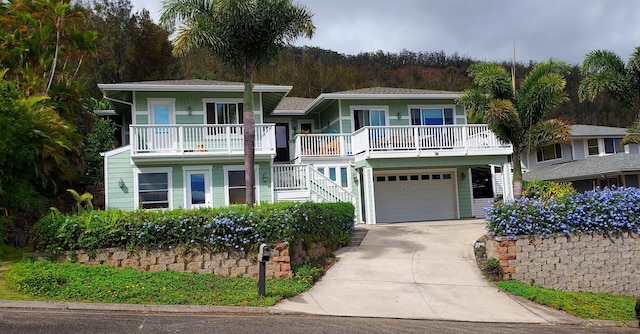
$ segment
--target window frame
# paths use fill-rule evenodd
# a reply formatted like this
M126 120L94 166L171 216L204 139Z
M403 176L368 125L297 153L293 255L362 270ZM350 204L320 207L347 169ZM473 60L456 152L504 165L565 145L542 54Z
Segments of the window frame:
M229 190L233 188L229 188L229 171L245 171L244 165L223 165L224 187L224 192L225 204L226 206L230 205L229 199L230 201ZM255 203L260 203L260 183L259 181L260 177L259 166L255 164L254 169L255 187L254 191ZM243 189L240 187L235 187L232 189ZM246 181L244 187L246 192Z
M159 167L155 168L134 168L134 210L143 209L143 205L140 201L140 186L139 175L142 174L163 173L167 173L167 198L168 204L167 208L156 208L144 209L147 210L173 210L173 184L172 180L173 170L171 167Z
M454 125L458 124L456 120L457 120L456 105L409 105L408 108L409 117L410 125L415 126L433 126ZM440 109L443 124L437 125L427 125L423 124L424 117L422 115L423 111L428 109ZM419 124L415 124L415 119L413 115L414 109L420 112ZM451 109L451 118L450 116L451 123L447 123L447 119L445 112L446 109Z
M155 106L163 105L168 107L168 113L169 111L168 120L168 124L159 124L162 125L171 125L176 124L176 117L175 98L148 98L147 101L148 114L148 118L147 125L156 125Z
M357 131L365 127L370 126L371 120L371 111L382 111L384 114L384 125L380 126L389 126L389 107L381 105L369 105L371 106L363 105L359 105L350 107L351 113L352 127L354 130L353 132ZM369 125L364 124L357 128L358 123L357 118L357 111L369 111L368 121Z
M204 125L243 125L244 109L244 103L242 99L227 99L222 98L218 99L203 99L204 120ZM238 123L219 123L218 117L217 104L229 105L236 104L236 111L238 119ZM213 122L210 122L209 115L208 105L213 104L214 108L214 118Z
M608 137L604 138L591 138L585 139L585 153L586 157L595 156L601 156L617 154L624 153L625 151L624 147L619 145L623 138L621 137ZM614 152L611 153L607 152L607 141L609 140L613 141L613 146ZM591 149L596 147L598 151L597 154L591 154L590 148ZM597 146L588 144L589 142L594 140L597 141Z
M205 207L213 207L213 179L212 166L183 166L182 169L183 173L184 195L184 208L190 209L192 204L189 201L191 189L190 181L188 177L190 174L190 172L206 172L205 181L205 191L208 184L208 192L205 192ZM206 205L206 202L209 202L209 205Z
M563 159L562 150L562 146L559 142L554 144L550 144L538 149L536 152L536 159L537 163L545 163L551 161L559 160ZM554 152L553 157L551 157L547 159L544 154L545 150L548 147L553 147ZM542 156L542 160L540 159Z

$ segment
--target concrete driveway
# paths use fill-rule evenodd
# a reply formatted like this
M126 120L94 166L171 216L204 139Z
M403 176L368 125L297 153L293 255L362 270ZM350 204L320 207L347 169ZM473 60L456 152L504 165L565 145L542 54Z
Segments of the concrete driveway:
M359 247L344 247L336 253L340 259L310 291L280 303L271 309L275 312L298 312L321 315L426 319L490 322L548 323L580 323L581 319L519 299L498 291L496 287L484 279L477 266L473 252L473 243L485 233L483 220L462 220L369 226L369 231Z

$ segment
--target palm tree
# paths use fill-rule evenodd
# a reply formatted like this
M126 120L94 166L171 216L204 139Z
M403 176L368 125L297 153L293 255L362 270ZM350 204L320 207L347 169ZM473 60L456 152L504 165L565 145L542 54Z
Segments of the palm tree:
M580 69L581 73L584 77L579 86L578 91L580 102L587 100L594 101L597 96L601 94L607 94L614 99L621 103L624 107L635 111L638 115L638 119L634 125L628 130L629 134L623 139L623 144L630 143L640 143L640 137L638 133L640 130L640 47L637 47L625 65L621 57L610 51L604 50L595 50L588 53L585 57Z
M292 4L291 0L165 0L159 23L167 28L180 23L173 41L175 54L182 55L202 48L219 59L243 72L244 80L244 138L245 160L246 202L249 206L254 203L254 187L255 183L254 156L255 121L253 111L253 100L252 79L254 71L277 55L284 46L301 36L312 37L315 29L311 19L313 15L306 8Z
M524 79L517 91L511 76L505 68L495 63L477 63L470 66L468 72L478 88L466 90L457 101L468 109L471 119L485 121L498 138L513 145L512 157L514 198L522 197L522 182L521 153L526 150L536 149L557 142L566 140L568 136L569 126L559 119L547 119L548 114L558 105L568 100L565 90L566 81L564 76L570 73L570 66L564 62L553 59L536 65Z

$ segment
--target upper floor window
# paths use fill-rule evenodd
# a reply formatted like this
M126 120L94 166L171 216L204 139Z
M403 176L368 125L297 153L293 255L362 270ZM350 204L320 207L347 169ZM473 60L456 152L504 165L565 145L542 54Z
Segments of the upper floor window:
M615 154L624 152L624 151L621 145L622 138L603 138L599 139L595 138L593 139L587 139L587 145L588 155L591 156L596 155Z
M359 129L366 126L386 126L386 111L381 109L355 109L354 112L355 130Z
M559 144L552 144L554 145L549 145L542 148L537 151L537 161L540 162L558 159L562 159L562 152L561 145Z
M206 120L207 124L243 124L243 103L237 102L216 102L214 103L206 103Z
M411 116L411 125L447 125L454 124L454 108L443 108L423 107L418 108L410 108Z

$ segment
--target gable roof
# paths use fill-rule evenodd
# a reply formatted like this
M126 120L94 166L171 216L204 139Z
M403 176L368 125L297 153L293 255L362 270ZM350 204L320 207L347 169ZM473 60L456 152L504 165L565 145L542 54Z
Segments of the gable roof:
M589 125L572 125L570 133L571 137L609 137L619 137L623 136L627 133L625 128L612 127Z
M632 154L613 154L615 155L597 156L592 156L587 159L574 161L553 165L523 174L523 179L527 181L537 180L550 180L555 181L584 179L601 177L602 175L613 174L617 174L627 172L640 172L640 155Z
M365 88L353 90L342 91L333 93L324 94L328 96L333 95L351 95L349 94L358 95L443 95L443 94L460 96L462 94L460 92L448 91L432 90L418 89L400 88L384 87L372 87L368 88Z
M274 115L281 114L289 114L287 115L296 114L303 114L306 107L310 105L314 100L310 98L292 97L285 97L276 108L273 113Z

